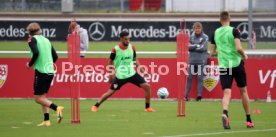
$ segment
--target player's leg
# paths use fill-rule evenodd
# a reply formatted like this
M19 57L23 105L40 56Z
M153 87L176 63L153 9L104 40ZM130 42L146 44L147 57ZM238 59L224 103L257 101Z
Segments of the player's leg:
M229 73L230 69L220 69L220 77L221 85L223 89L222 107L223 108L222 121L222 122L224 129L230 129L229 114L228 116L229 105L231 98L231 89L233 78L232 74Z
M229 104L231 99L231 89L227 88L228 89L224 89L223 93L224 91L223 95L222 104L223 110L227 110L227 112L229 108ZM228 113L224 113L227 115L228 115Z
M224 129L230 129L230 123L228 114L230 99L231 101L231 89L224 89L223 93L224 92L222 101L223 111L222 118L222 122Z
M36 126L50 126L51 124L49 118L49 110L48 108L49 104L50 103L45 100L45 96L43 95L34 95L34 98L35 102L41 105L43 114L44 114L44 118L43 122L42 122Z
M249 95L248 97L247 88L245 87L241 88L240 89L240 93L242 97L242 102L244 110L246 114L246 125L249 129L250 128L254 127L254 124L251 119L250 110Z
M147 83L143 83L138 85L144 90L145 100L145 107L146 109L150 107L151 93L151 89L149 84Z
M190 65L188 68L188 75L186 89L185 97L186 101L189 101L189 95L191 88L193 75L191 71L192 71L192 68L194 71L194 65Z
M50 107L51 102L46 98L44 94L42 95L34 95L35 102L41 105L46 107Z
M59 110L58 109L58 107L62 107L60 106L58 106L50 101L50 100L47 99L46 94L42 94L44 95L36 95L34 96L36 103L37 103L45 107L50 108L55 111Z
M44 114L44 121L49 121L49 107L45 106L41 106L42 108L42 110Z
M125 84L126 84L128 80L126 79L121 79L115 78L112 83L110 87L110 89L108 89L108 91L104 93L101 97L96 103L95 105L91 107L91 111L94 112L96 112L101 104L110 97Z
M96 112L101 104L115 93L116 90L110 89L108 89L108 91L104 93L101 97L96 103L95 105L91 107L91 111L94 112Z
M108 91L104 93L98 101L97 104L100 104L96 106L100 107L98 106L101 104L115 93L116 90L110 89L108 89Z
M154 112L155 110L150 106L151 94L151 89L149 84L147 83L144 83L140 84L140 87L143 88L145 95L145 111L148 112Z
M57 122L60 123L63 118L63 114L64 108L63 106L58 106L53 103L49 100L47 99L46 95L48 92L51 86L51 85L54 75L48 75L47 73L46 77L45 86L45 100L52 103L50 104L49 108L50 108L55 111L56 111L57 118Z
M240 64L235 71L234 76L235 76L235 80L240 90L240 94L242 98L242 102L244 110L246 114L246 125L249 129L250 128L254 127L254 124L251 119L250 112L250 105L249 101L250 101L247 90L247 83L246 74L244 66L244 62L242 60Z
M136 85L136 86L140 87L144 90L145 102L145 111L148 112L154 112L155 110L150 106L151 94L151 90L150 86L145 80L142 76L137 73L135 75L130 78L128 79L130 79L129 82Z
M244 110L246 114L250 114L249 96L248 97L247 87L240 87L239 90L240 90L240 94L242 98L242 102Z
M41 105L42 107L43 112L48 112L48 113L44 113L44 122L46 118L46 120L49 120L49 107L50 108L55 111L56 111L57 115L57 122L60 123L62 119L62 114L64 110L64 107L60 106L58 106L53 103L49 100L47 99L46 94L46 93L42 95L34 95L35 102Z
M60 123L62 119L62 114L64 110L64 107L62 106L58 106L47 99L46 95L48 92L51 86L51 83L53 79L53 75L49 75L47 74L41 73L36 70L35 73L34 91L34 98L36 102L37 103L45 107L51 108L52 110L56 111L57 115L57 122Z
M203 71L204 65L203 64L201 65L197 65L197 76L198 82L197 86L198 90L198 94L196 100L197 101L201 101L202 97L203 83L203 78L204 76Z
M249 107L250 109L249 101L249 97L247 92L247 88L245 87L241 88L239 88L240 90L240 95L241 93L243 107L246 114L250 114L250 110Z
M41 105L44 116L44 121L41 123L36 126L50 126L51 124L49 118L49 107L48 107Z

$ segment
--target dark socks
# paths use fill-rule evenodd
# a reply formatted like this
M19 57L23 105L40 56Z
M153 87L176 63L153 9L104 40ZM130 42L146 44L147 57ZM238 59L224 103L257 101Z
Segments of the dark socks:
M251 119L250 114L247 114L246 116L247 122L252 122Z
M228 110L223 110L223 114L225 114L228 118Z
M145 108L149 108L150 107L150 103L145 103Z
M97 101L96 104L93 106L99 107L100 105Z
M53 102L50 106L51 109L55 111L57 110L57 107Z
M44 121L48 121L49 119L49 113L44 113Z

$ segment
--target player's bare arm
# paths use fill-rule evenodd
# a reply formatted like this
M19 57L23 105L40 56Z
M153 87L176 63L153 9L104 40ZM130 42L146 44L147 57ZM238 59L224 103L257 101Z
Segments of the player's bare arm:
M145 77L148 77L148 73L146 72L145 72L144 68L142 68L140 63L138 59L137 58L135 62L134 60L134 66L135 64L138 69L139 69L139 73L140 71L143 75L144 74Z
M235 41L236 48L237 50L244 59L247 59L248 57L245 53L241 45L240 39L236 38L235 38L234 42Z
M135 64L137 68L138 66L139 71L142 73L144 73L144 69L142 68L141 67L140 63L137 58L134 62L134 66Z

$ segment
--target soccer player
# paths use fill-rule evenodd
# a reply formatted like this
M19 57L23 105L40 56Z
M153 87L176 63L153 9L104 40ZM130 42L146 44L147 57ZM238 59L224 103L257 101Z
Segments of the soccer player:
M34 101L42 106L42 110L44 114L44 121L36 126L50 126L51 124L49 118L49 108L57 112L57 122L60 123L62 119L62 113L64 109L64 107L56 105L49 100L48 100L46 96L51 85L54 75L54 64L58 58L57 54L53 47L48 39L41 35L41 29L38 23L30 23L27 28L30 37L28 39L28 44L30 48L32 56L31 60L26 64L26 68L31 68L33 66L35 71L34 88Z
M211 40L210 54L214 56L214 55L218 55L218 60L220 71L220 79L224 94L222 101L223 112L222 117L222 121L224 129L230 129L230 125L228 112L228 108L231 98L231 92L232 82L234 78L240 90L240 95L241 93L243 107L246 114L246 124L247 128L253 128L254 125L250 117L249 99L247 91L247 85L246 74L244 66L244 62L241 58L245 60L249 58L248 57L242 48L240 40L240 34L239 30L234 28L230 26L230 16L228 12L224 11L220 13L220 22L222 26L216 30Z
M135 49L133 45L129 43L130 39L129 37L129 33L125 31L124 31L120 33L120 39L121 43L120 43L113 48L110 57L108 64L108 65L112 65L114 62L114 64L116 76L113 80L112 72L111 70L107 73L109 73L109 81L112 82L112 83L109 90L105 93L102 96L91 109L92 112L96 112L101 104L107 99L110 97L118 90L124 85L129 82L135 85L144 89L145 95L145 111L148 112L152 112L156 111L154 109L150 107L150 91L151 93L150 85L145 81L143 77L138 74L135 70L135 65L139 68L142 73L144 73L144 70L140 68L140 64L136 58L136 53Z
M197 87L198 93L197 91L198 97L197 95L196 101L201 101L202 97L203 81L203 75L204 77L203 70L204 67L207 63L208 53L207 53L209 37L203 32L203 27L201 23L199 22L195 22L193 26L193 31L195 32L191 35L190 39L189 50L189 61L188 76L186 90L186 98L185 96L186 101L189 101L189 95L191 88L193 76L196 72L198 81Z

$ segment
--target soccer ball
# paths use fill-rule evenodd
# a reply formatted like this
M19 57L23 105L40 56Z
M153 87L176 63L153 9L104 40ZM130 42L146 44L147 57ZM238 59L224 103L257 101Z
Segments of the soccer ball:
M162 87L158 89L157 94L159 98L164 99L168 97L169 95L169 93L167 89L168 88Z

